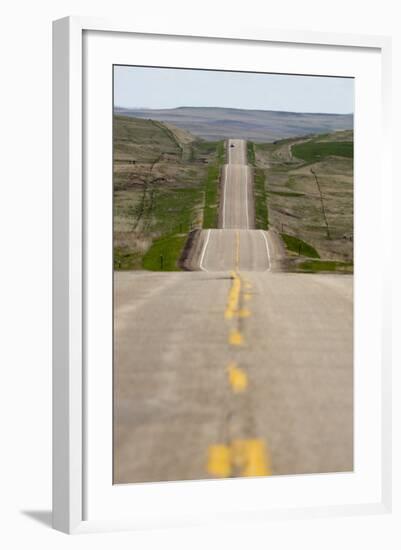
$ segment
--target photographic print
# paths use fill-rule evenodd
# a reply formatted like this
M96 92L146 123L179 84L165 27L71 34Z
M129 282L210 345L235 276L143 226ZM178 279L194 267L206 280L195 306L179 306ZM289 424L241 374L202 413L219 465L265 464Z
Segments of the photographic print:
M340 472L353 471L353 136L354 82L353 78L114 65L113 72L113 266L114 273L113 452L114 484Z

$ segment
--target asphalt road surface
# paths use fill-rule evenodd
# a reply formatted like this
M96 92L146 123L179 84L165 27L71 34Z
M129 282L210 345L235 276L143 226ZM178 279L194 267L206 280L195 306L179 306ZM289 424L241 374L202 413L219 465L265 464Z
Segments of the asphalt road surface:
M280 273L275 268L276 244L272 233L253 229L252 211L247 210L244 187L252 188L252 174L246 163L246 142L232 139L233 147L228 147L228 163L239 170L225 169L227 227L223 223L221 208L219 229L203 232L199 255L194 266L198 271L173 273L115 272L114 457L114 483L351 471L353 467L353 277L344 275L319 275Z
M223 271L235 269L239 270L266 271L270 269L270 264L269 257L270 255L268 242L269 238L267 232L262 231L234 230L226 230L212 229L203 233L203 250L199 262L199 267L204 271Z
M234 229L238 228L249 229L254 227L253 213L252 184L251 180L252 178L251 170L246 161L246 142L243 140L228 140L228 164L223 167L222 197L219 220L219 227L226 229Z

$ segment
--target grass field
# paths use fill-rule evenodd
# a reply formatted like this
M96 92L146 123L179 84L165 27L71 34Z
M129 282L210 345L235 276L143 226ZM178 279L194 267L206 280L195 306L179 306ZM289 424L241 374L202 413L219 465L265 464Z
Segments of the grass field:
M315 162L320 160L325 157L334 156L353 158L353 142L349 141L339 142L323 142L311 140L304 143L293 145L291 149L294 156L307 162Z
M184 247L187 236L187 234L179 234L173 233L171 234L153 241L152 245L143 257L142 264L144 269L155 271L177 271L178 267L177 263Z
M289 263L290 269L308 271L314 269L322 271L352 271L353 257L353 131L346 130L338 132L307 137L281 140L273 143L254 143L256 171L260 170L264 173L268 207L269 227L284 235L283 239L290 256L298 255L300 242L304 243L301 248L301 256L308 256L309 246L313 249L323 261L331 262L326 270L321 268L326 264L309 264L301 268L300 261L294 258ZM347 265L345 270L343 263Z
M178 262L188 233L192 228L215 227L217 222L219 169L224 157L224 142L208 142L199 140L187 132L156 121L120 116L114 116L114 270L144 269L162 270L179 270Z
M208 168L204 184L205 201L203 215L203 229L215 228L217 227L219 202L220 187L219 183L220 179L221 168L225 160L225 155L224 142L222 141L214 143L216 153L216 157L213 163Z
M281 236L284 242L287 249L288 250L301 256L305 256L315 258L320 258L319 254L315 248L301 239L294 236L282 233Z
M255 144L249 140L247 143L247 160L248 164L254 167L253 171L254 175L254 190L255 212L255 228L267 230L268 228L268 219L267 196L265 178L265 174L263 170L255 167L256 162L255 151Z
M256 168L254 170L254 188L255 210L255 228L260 229L267 230L269 225L268 214L268 205L266 189L265 177L265 173L262 169Z
M325 260L321 261L315 260L308 260L298 264L298 270L309 273L330 272L353 273L353 262L344 262Z
M115 115L114 123L114 269L180 270L178 262L189 232L194 229L217 227L221 167L225 160L224 141L215 142L200 140L186 131L161 122ZM288 269L306 272L330 271L351 272L353 259L353 133L345 130L329 134L282 140L271 143L247 143L248 162L254 169L255 224L257 229L273 228L281 235L288 253Z
M255 147L253 142L249 141L247 143L247 160L249 165L255 166L256 159L255 158Z
M219 188L218 183L220 175L220 169L218 165L213 165L208 168L208 170L204 185L205 189L205 204L203 218L203 228L207 229L217 227L219 195Z

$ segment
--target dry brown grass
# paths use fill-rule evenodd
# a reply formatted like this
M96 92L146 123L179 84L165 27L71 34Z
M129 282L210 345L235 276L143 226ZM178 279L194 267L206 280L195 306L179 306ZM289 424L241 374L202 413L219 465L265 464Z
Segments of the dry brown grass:
M330 260L353 261L353 161L349 158L327 156L319 162L307 163L292 156L290 147L294 144L309 141L305 139L296 139L270 144L256 145L256 164L265 170L268 194L269 224L279 232L293 235L309 243L317 249L321 257ZM319 137L319 141L339 141L352 140L352 132L346 131Z
M202 225L203 195L203 183L206 177L209 163L216 158L216 144L209 148L207 143L197 141L188 132L155 121L116 116L114 120L114 248L117 253L117 266L126 269L140 267L142 259L154 240L171 232L184 231Z

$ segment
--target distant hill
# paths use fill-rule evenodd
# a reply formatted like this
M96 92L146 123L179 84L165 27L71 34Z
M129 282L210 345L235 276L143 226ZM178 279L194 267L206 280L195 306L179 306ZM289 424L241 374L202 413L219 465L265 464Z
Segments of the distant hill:
M114 113L127 116L156 120L172 124L204 139L213 141L228 138L242 138L256 142L272 142L276 140L306 135L353 129L353 114L297 113L291 112L199 107L181 107L173 109L129 109L117 107Z

